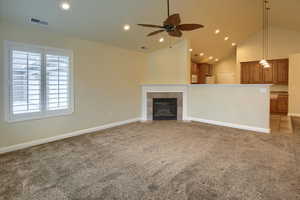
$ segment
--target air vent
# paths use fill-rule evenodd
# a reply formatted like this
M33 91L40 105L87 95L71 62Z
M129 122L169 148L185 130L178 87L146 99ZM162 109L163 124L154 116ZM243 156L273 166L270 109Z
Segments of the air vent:
M36 18L29 18L28 21L30 23L43 26L48 26L48 22L46 21L41 20Z

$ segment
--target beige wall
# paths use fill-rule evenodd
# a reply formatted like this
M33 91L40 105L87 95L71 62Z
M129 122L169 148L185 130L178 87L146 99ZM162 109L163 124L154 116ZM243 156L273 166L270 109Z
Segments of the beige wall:
M190 117L195 118L215 121L247 126L265 129L269 129L269 118L270 114L269 105L269 88L264 86L256 85L249 86L243 85L203 85L199 86L190 86L189 103L189 113ZM265 93L260 90L266 88Z
M300 53L300 32L297 32L278 28L272 27L270 37L270 54L269 59L273 59L286 58L293 54ZM240 62L261 60L262 56L262 34L261 32L254 35L247 40L237 46L237 64L238 62L236 73L237 82L240 83Z
M289 57L290 61L289 78L289 114L292 115L296 116L300 116L300 81L299 77L300 73L300 54L294 54Z
M215 78L217 84L235 84L236 82L236 53L234 50L231 55L224 59L219 62L213 66Z
M14 123L8 123L4 121L4 100L3 87L0 87L0 148L7 146L44 138L56 136L78 130L94 127L113 122L125 120L140 117L140 81L146 62L146 57L144 54L117 48L99 43L86 41L67 37L54 33L48 32L47 28L25 27L18 27L2 23L0 25L0 82L3 83L3 41L8 40L52 47L72 49L74 52L74 74L75 112L71 115L60 117Z
M147 60L147 67L145 73L144 83L149 84L183 84L190 83L190 77L191 61L190 52L188 51L189 47L189 42L186 40L184 40L172 46L172 48L166 48L158 50L149 54Z

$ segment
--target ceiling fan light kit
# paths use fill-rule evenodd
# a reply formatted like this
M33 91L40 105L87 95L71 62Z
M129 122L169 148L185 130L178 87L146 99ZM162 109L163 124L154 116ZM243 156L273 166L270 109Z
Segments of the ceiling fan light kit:
M140 26L151 28L159 28L160 30L155 31L148 34L147 37L152 36L163 32L167 32L169 36L181 38L183 34L182 35L182 31L192 31L201 28L205 27L204 26L200 24L181 24L181 19L179 14L178 13L170 15L169 0L167 0L168 17L167 18L163 23L163 25L159 25L143 24L137 24Z

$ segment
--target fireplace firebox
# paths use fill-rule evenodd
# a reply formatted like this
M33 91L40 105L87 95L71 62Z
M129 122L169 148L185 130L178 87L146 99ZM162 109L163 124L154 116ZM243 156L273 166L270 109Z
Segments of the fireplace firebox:
M177 120L177 98L153 98L153 120Z

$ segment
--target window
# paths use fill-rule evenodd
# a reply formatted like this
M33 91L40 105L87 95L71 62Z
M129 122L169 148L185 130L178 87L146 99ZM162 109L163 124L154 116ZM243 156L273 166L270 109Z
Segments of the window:
M45 47L35 46L6 41L5 46L6 71L5 75L6 85L6 115L7 121L17 121L62 115L73 113L73 98L72 94L73 90L72 83L72 52L68 50L64 50Z

